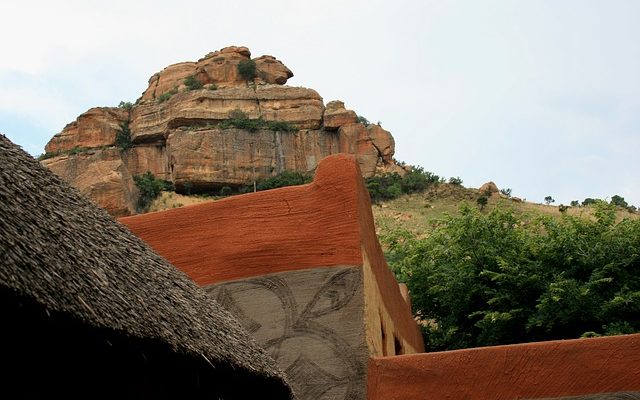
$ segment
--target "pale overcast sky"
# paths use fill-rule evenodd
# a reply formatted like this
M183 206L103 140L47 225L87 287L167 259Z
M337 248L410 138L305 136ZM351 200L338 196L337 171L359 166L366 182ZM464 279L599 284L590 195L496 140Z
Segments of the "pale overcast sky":
M640 207L640 95L640 0L588 0L346 1L134 1L18 1L0 0L0 131L34 155L40 154L50 137L92 106L117 105L120 100L135 101L146 87L149 76L172 63L197 59L209 52L231 45L249 46L254 57L268 53L283 61L295 74L288 84L313 88L327 101L340 99L359 114L391 131L396 140L396 158L445 176L461 176L466 186L477 187L490 179L529 201L542 202L546 194L555 197L557 204L587 197L609 198L616 193Z

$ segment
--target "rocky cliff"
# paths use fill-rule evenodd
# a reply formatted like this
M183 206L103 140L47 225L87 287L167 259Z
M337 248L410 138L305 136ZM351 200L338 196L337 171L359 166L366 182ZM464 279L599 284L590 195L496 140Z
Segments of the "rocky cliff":
M311 173L322 158L339 152L355 154L365 178L393 167L394 141L390 133L379 126L359 123L355 111L347 110L341 101L331 101L325 107L322 97L312 89L284 85L294 75L283 63L271 56L263 56L252 59L247 47L228 47L209 54L196 62L184 62L169 66L149 79L149 86L135 104L90 109L53 137L45 147L45 165L116 216L134 214L138 194L132 177L150 171L157 177L173 182L178 190L187 187L200 191L213 190L222 186L238 186L288 170Z

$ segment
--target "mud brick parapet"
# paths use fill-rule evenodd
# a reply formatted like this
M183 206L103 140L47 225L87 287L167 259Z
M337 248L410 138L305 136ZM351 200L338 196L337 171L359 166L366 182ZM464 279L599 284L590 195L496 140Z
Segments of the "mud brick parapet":
M390 356L424 351L421 335L410 309L386 263L376 236L370 201L355 157L341 154L323 159L311 184L244 195L167 211L124 218L120 220L158 252L204 287L252 331L256 340L269 350L288 374L301 398L366 398L367 361L370 356Z
M373 358L370 363L369 374L369 400L420 399L476 400L573 398L583 400L640 399L640 334L609 337L542 342L380 358Z

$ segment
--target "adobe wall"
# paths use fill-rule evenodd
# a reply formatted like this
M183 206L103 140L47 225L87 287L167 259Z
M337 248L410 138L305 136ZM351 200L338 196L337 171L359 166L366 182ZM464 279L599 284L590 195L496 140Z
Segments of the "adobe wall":
M387 338L397 337L404 352L423 351L422 337L393 275L388 268L376 237L370 201L357 162L353 156L341 154L329 157L320 162L314 180L311 184L243 195L177 209L128 217L120 219L135 234L144 240L156 251L186 273L201 286L281 272L348 265L359 266L369 273L364 290L368 336L381 336L381 320L384 324ZM388 355L372 340L368 340L370 355ZM369 321L368 317L378 315L377 321Z
M640 398L640 334L619 336L521 344L515 345L490 347L372 359L369 366L368 391L370 400L417 399L427 398L456 400L469 399L487 400L492 399L529 399L578 397L585 400L592 395L604 393L619 393L600 398Z

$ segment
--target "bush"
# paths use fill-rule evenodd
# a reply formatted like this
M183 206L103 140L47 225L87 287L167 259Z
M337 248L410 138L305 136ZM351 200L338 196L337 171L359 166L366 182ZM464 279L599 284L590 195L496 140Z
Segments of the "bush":
M255 79L257 75L257 69L255 61L248 59L250 60L244 60L239 62L238 67L238 71L240 75L244 80L249 81Z
M480 211L481 209L481 212L488 203L488 197L484 195L482 195L477 199L477 203L479 207Z
M120 124L120 128L116 134L116 145L123 151L127 150L133 146L129 124L129 121L126 121Z
M429 185L436 184L439 182L440 177L428 171L424 171L423 167L418 166L412 168L411 171L404 175L401 180L401 188L403 193L409 193L422 191L428 187Z
M194 76L196 75L191 75L184 79L184 83L188 90L197 90L202 88L203 87L203 83Z
M218 89L217 85L214 83L212 83L208 85L208 89L214 91Z
M580 205L578 200L573 200L570 202L570 206L573 207L579 207L579 205Z
M362 116L358 115L357 118L357 122L367 127L371 124L369 120L366 118Z
M139 197L137 203L138 211L146 211L153 200L157 198L163 190L173 190L173 184L170 182L156 178L150 171L148 171L140 176L134 176L133 179L139 191Z
M230 186L224 186L220 189L220 193L219 191L220 196L228 196L232 195L233 192Z
M624 198L618 195L614 195L611 199L610 204L614 205L619 207L626 208L628 207L628 203L624 200Z
M66 151L48 152L39 155L37 158L38 161L41 161L55 157L63 155L75 155L83 153L91 149L87 147L76 146L71 149Z
M129 111L133 108L133 104L131 102L127 102L121 101L120 102L118 105L119 108L122 108L128 111Z
M500 192L502 194L508 198L510 198L512 194L512 190L511 188L507 188L505 189L501 189Z
M174 95L178 93L178 89L177 88L173 88L173 89L169 91L164 93L157 97L157 99L156 99L158 103L162 103L168 100Z
M372 202L376 203L385 200L391 200L404 194L408 194L423 191L431 185L438 184L442 178L428 171L424 171L423 167L415 167L409 172L403 176L396 173L388 173L371 177L365 180L365 184L369 192Z
M256 190L259 191L265 190L269 190L282 187L299 185L309 183L312 181L313 177L310 175L306 175L299 172L291 171L285 171L275 176L267 178L260 180L256 183Z
M232 128L241 129L245 129L253 132L263 129L275 131L292 132L298 130L296 126L286 121L265 121L261 118L255 119L249 119L247 114L238 109L234 109L229 115L229 119L220 123L218 126L221 129L228 129Z
M58 152L46 152L41 154L37 157L38 162L39 161L42 161L47 159L59 156L62 153Z
M595 204L599 201L596 199L590 198L586 198L582 203L583 206L586 206Z
M523 221L511 211L496 209L485 215L467 205L460 208L460 216L446 216L438 221L430 235L419 239L406 232L397 232L383 239L389 246L389 262L399 280L408 282L415 314L425 322L423 326L426 348L431 351L535 341L577 338L586 335L604 335L640 332L640 252L640 220L625 219L615 224L615 208L600 201L595 206L595 220L566 215L558 219L542 216L532 221Z
M463 182L461 178L459 177L450 177L448 182L453 185L460 186L461 186Z
M85 152L90 149L86 147L76 146L74 147L66 153L70 155L75 155L80 154Z
M395 173L388 173L371 177L365 180L365 184L373 203L385 200L390 200L398 197L403 194L402 187L402 178L399 174L394 172Z

